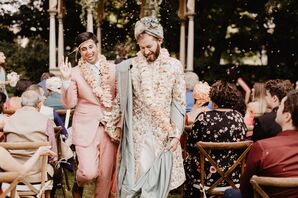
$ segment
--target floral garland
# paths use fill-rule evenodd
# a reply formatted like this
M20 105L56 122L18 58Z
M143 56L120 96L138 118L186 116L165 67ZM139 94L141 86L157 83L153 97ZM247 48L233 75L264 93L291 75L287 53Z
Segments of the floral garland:
M78 63L78 65L82 73L84 78L86 81L91 87L93 92L99 99L102 104L106 109L106 111L104 111L104 119L102 120L106 121L108 116L109 116L112 105L112 98L110 84L109 80L110 80L109 70L108 63L106 59L103 55L99 55L98 57L100 68L101 66L101 80L99 84L99 79L97 75L91 70L87 62L81 58Z
M165 88L164 85L166 85L167 79L167 75L163 75L164 78L160 79L160 85L158 86L158 90L152 90L154 89L152 85L152 77L150 72L147 67L148 67L148 63L146 59L141 52L137 52L137 56L134 60L133 65L139 68L140 73L139 73L141 81L140 84L141 90L145 97L144 98L144 102L145 104L149 109L155 119L154 120L159 128L161 128L165 133L165 131L169 132L173 129L171 125L171 124L166 121L166 116L164 116L164 113L156 101L155 97L156 93L163 93ZM166 49L162 48L158 57L154 64L158 65L158 74L162 73L167 72L162 66L162 65L167 64L169 64L169 57L170 57L168 52Z

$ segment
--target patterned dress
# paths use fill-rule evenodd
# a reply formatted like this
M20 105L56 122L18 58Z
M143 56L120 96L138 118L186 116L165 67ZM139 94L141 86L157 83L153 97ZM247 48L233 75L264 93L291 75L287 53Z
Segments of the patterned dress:
M131 70L133 90L133 124L133 136L135 163L135 175L137 179L144 175L151 166L154 161L160 154L171 140L174 137L180 138L182 131L177 131L177 129L171 122L170 117L171 103L173 99L181 105L181 106L185 108L185 85L182 64L177 60L170 57L166 49L161 49L160 55L158 57L154 62L150 63L147 62L145 57L139 52L132 62L133 66ZM180 145L173 154L173 164L170 185L170 190L179 187L185 180L185 174L183 164L181 147Z
M185 197L193 197L197 196L192 185L200 183L200 173L198 148L197 150L196 145L197 141L214 142L235 142L244 140L247 129L242 115L237 111L233 110L229 111L223 111L213 110L200 113L197 118L196 122L195 122L191 131L188 135L186 146L187 146L187 156L184 163L186 174L187 179L184 188L185 193ZM215 151L211 152L211 156L217 164L220 164L220 167L223 167L223 171L225 171L236 161L239 156L238 153L230 151ZM220 177L215 168L209 163L205 163L205 185L210 186ZM236 169L232 174L232 179L234 183L240 183L239 179L240 177L240 169ZM222 183L218 186L226 186L226 183Z

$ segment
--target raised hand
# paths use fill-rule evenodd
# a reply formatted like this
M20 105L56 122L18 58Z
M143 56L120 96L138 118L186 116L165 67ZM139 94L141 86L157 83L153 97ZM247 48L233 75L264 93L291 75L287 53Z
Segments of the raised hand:
M65 57L62 57L62 61L61 59L59 66L59 69L61 73L61 76L63 80L70 80L71 78L71 64L72 63L68 62L68 58L67 56L64 61L64 58Z

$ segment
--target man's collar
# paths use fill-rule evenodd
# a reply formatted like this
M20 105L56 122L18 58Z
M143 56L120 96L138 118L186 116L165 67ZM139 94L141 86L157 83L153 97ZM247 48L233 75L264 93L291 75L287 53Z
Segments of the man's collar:
M98 61L94 64L92 64L88 62L88 63L90 66L94 66L98 68L99 69L100 68L99 61Z

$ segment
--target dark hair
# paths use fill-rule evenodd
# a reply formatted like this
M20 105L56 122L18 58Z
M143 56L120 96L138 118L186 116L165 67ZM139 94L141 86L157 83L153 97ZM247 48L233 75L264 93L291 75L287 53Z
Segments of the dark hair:
M235 84L224 81L219 80L214 83L211 87L210 92L210 97L211 101L215 103L219 108L230 108L239 112L243 115L245 114L246 108L243 97L239 90L237 88Z
M90 32L83 32L81 33L77 36L75 42L76 40L76 45L78 46L82 43L90 39L94 41L97 45L98 42L98 40L96 36L96 35Z
M278 97L279 101L281 101L286 95L291 89L292 91L292 84L287 80L276 79L274 80L270 80L265 83L265 89L268 90L271 95L274 96L274 95Z
M3 92L0 92L0 113L4 112L3 111L3 106L6 101L7 97Z
M32 84L32 81L25 79L20 79L16 84L15 90L14 92L14 96L16 96L20 97L25 90Z
M283 113L288 112L290 113L292 118L293 124L297 129L298 127L298 90L291 90L287 95L287 97L285 101L284 102L284 106Z
M290 82L292 81L288 80L281 80L282 82L280 83L282 83L284 88L286 92L287 93L288 93L292 90L294 89L294 84Z

